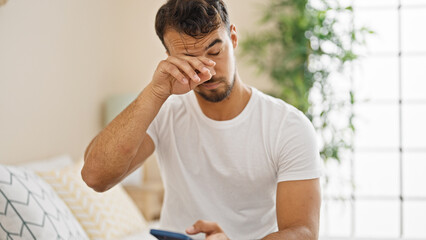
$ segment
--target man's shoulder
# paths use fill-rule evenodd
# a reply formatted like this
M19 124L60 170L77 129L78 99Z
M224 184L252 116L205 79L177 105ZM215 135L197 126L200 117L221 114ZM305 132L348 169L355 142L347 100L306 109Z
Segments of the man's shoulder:
M271 111L275 113L287 114L291 112L300 112L300 111L290 104L279 98L270 95L254 88L253 89L254 92L257 96L258 100L258 104L260 108Z
M258 97L258 106L261 111L268 115L268 118L272 121L276 120L279 124L292 125L296 122L296 125L305 124L309 121L304 113L295 107L281 99L274 97L254 88L255 93Z
M259 99L260 102L266 104L271 104L272 107L286 107L291 106L283 100L270 95L262 91L255 88L251 88L253 89L253 93L257 95Z

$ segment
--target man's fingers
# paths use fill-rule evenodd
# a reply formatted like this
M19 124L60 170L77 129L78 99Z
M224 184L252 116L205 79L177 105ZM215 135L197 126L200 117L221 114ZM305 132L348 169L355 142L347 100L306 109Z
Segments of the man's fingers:
M215 75L216 73L213 67L215 65L209 64L204 63L201 59L193 57L188 57L187 60L191 65L194 69L196 69L201 73L207 74L210 73L211 75Z
M207 221L203 220L198 220L195 224L187 229L186 230L187 233L193 235L191 234L204 233L207 235L211 235L210 234L223 232L222 230L216 222Z
M188 80L175 65L167 61L163 61L162 64L163 64L163 68L166 72L167 73L176 79L183 84L188 84Z
M197 230L193 227L195 226L191 226L189 227L185 230L187 234L191 234L191 235L199 233L200 231Z
M217 63L212 60L208 58L204 57L199 57L198 59L208 66L210 67L214 67L216 64Z
M194 69L189 62L186 61L172 56L169 56L167 60L181 70L195 82L200 82L201 80L197 73L194 70Z
M174 64L184 72L192 79L193 79L195 83L200 81L201 76L208 76L209 80L212 76L216 74L214 67L216 64L215 62L207 58L203 57L196 57L184 56L180 58L171 56L167 59Z
M198 84L201 84L209 80L213 77L214 74L213 74L209 72L207 73L199 73L199 76L201 80Z
M190 89L192 89L206 81L210 80L216 73L214 69L215 62L207 58L203 57L184 57L180 58L172 56L170 56L162 62L164 66L163 68L166 72L183 84L188 85Z

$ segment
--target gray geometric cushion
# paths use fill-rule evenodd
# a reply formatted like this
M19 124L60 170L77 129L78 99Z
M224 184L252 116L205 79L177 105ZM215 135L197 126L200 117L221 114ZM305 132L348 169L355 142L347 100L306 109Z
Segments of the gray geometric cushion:
M31 171L23 168L0 165L0 239L11 240L19 239L44 240L81 240L88 239L86 234L78 222L65 204L54 191L52 187Z

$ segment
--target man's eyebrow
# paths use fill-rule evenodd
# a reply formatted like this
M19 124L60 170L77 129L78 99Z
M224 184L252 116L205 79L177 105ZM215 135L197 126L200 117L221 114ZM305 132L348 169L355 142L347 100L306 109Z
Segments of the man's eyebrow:
M210 45L206 47L205 50L207 50L214 46L214 45L218 43L222 43L223 42L222 40L218 38L219 39L216 39L209 44ZM191 54L187 52L188 53L184 53L184 55L192 57L195 57L195 55Z
M218 43L222 43L222 40L220 39L216 39L211 43L209 43L211 44L204 49L207 50L212 47L216 44Z

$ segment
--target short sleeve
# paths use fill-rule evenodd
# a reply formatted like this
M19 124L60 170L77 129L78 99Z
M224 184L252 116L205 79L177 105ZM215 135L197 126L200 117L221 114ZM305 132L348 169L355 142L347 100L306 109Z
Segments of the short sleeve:
M277 182L297 180L315 179L321 177L323 171L322 162L319 154L319 150L315 131L311 123L303 113L298 110L294 109L289 112L280 128L278 140L276 145L276 149L278 152L278 159Z
M146 132L151 138L155 145L156 150L159 147L161 136L164 132L164 127L169 117L170 109L170 103L172 102L173 96L171 96L164 102L159 111L149 126Z
M146 132L151 138L154 143L154 144L157 149L158 144L158 140L157 123L157 116L151 123L148 128Z

